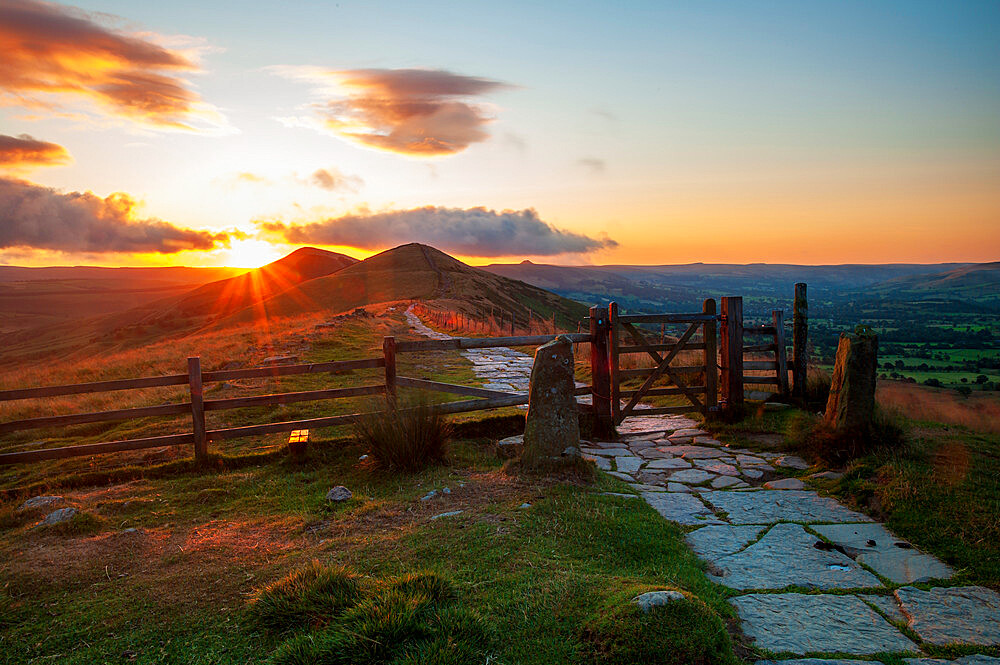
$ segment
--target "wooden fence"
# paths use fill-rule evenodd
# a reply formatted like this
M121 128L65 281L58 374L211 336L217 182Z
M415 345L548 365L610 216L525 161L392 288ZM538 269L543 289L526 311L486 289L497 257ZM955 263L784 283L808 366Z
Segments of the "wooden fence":
M209 443L228 439L350 424L365 414L355 413L207 430L206 412L373 395L396 398L398 387L446 393L477 398L433 405L436 412L448 414L528 404L528 392L505 392L397 375L396 355L430 351L542 345L556 338L554 334L520 336L407 341L384 337L381 357L342 361L202 372L199 357L188 358L188 372L182 374L0 391L0 402L61 396L188 385L190 401L162 405L30 418L0 423L0 435L18 431L160 416L191 415L192 432L0 454L0 465L190 444L198 460L206 458ZM564 335L575 343L590 343L592 384L575 388L575 395L591 394L595 436L614 437L617 424L625 417L699 411L707 416L720 409L742 407L744 383L774 383L780 392L788 393L783 313L775 310L772 325L744 328L741 297L722 298L721 315L717 315L715 300L706 300L701 313L621 315L615 302L606 309L591 307L589 332ZM231 380L313 374L334 374L379 367L385 371L383 381L360 386L220 399L204 399L204 384ZM793 370L795 391L804 393L806 366L806 321L805 284L796 285ZM677 341L651 343L637 326L650 324L680 324L688 327ZM684 397L690 405L635 409L644 396L674 395ZM622 369L620 359L627 354L644 354L655 361L654 368ZM678 366L671 364L681 351L701 351L698 365ZM746 353L775 352L774 360L744 360ZM775 377L744 377L746 370L775 370ZM761 344L743 344L746 336L771 336L774 340ZM625 380L644 377L643 385L634 390L622 388ZM671 382L667 387L653 387L663 375ZM690 385L691 376L701 383Z

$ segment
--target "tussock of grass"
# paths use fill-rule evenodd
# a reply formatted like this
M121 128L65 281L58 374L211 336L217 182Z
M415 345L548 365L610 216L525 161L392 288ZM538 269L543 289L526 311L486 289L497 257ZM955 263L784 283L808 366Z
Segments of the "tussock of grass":
M595 664L641 663L651 665L719 665L737 662L733 654L730 638L722 619L700 600L690 597L653 608L645 613L629 600L636 595L635 590L612 596L584 629L588 660Z
M906 443L906 434L903 420L896 414L876 407L872 422L862 428L843 430L834 428L819 417L805 413L799 413L790 418L786 427L786 443L792 449L812 459L831 465L839 466L877 451L900 449Z
M342 568L325 566L314 560L307 566L297 570L261 591L251 602L251 615L258 626L272 632L287 632L324 624L356 603L361 595L360 581L357 576Z
M301 627L304 616L316 630L297 634L279 645L269 662L275 665L375 665L384 664L459 665L484 659L483 645L488 641L484 625L479 616L457 604L457 591L448 581L433 573L418 573L396 578L361 581L345 569L325 566L315 562L266 589L254 600L251 611L258 624L274 632L282 632L291 627ZM345 579L351 592L345 593Z
M386 402L382 407L356 421L354 428L357 439L382 468L394 471L416 471L433 464L439 464L445 461L453 431L444 416L434 412L428 403L420 402L411 405Z

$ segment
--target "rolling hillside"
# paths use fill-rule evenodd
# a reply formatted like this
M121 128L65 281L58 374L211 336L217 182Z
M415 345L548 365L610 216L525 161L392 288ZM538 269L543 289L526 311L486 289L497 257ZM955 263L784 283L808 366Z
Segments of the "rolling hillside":
M899 300L922 300L926 299L961 300L994 305L1000 304L1000 261L966 266L944 272L930 275L913 275L889 280L873 286L867 290L869 296L873 295L883 298L891 298Z
M179 296L163 299L137 308L62 325L47 326L0 336L0 357L19 360L55 354L98 352L107 348L131 348L199 330L243 325L263 320L319 312L335 315L366 305L419 300L436 307L481 315L498 310L516 313L519 320L526 320L529 307L535 317L555 317L558 325L573 329L586 314L585 306L539 288L471 267L427 245L407 244L361 261L323 250L305 247L271 264L236 277L207 284Z

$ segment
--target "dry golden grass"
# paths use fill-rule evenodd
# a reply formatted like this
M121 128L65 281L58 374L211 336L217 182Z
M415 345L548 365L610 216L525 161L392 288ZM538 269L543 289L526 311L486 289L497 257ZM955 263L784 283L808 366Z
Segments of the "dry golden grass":
M955 391L947 389L940 389L893 381L879 381L877 393L878 402L885 407L897 410L911 419L921 421L930 421L963 426L975 431L990 433L1000 433L1000 394L993 392L980 392L964 397Z
M56 363L28 363L0 368L0 389L9 389L47 386L187 373L186 357L200 356L203 372L219 369L231 362L243 366L253 366L264 358L307 341L306 333L311 332L315 325L326 318L322 313L292 317L271 319L260 325L208 330L152 343L144 347L107 352L95 356L79 357ZM97 411L184 401L187 395L187 385L182 386L0 402L0 422L51 414Z

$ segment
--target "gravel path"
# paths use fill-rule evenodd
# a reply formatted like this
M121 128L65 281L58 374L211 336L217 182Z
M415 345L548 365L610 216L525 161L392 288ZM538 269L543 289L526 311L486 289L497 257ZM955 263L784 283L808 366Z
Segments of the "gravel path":
M707 576L739 593L731 601L755 647L787 660L760 660L756 665L846 665L872 662L850 658L881 653L901 654L908 665L1000 665L1000 658L976 654L953 660L931 660L923 652L924 645L1000 646L1000 594L983 587L937 587L954 573L942 562L894 536L882 525L809 488L810 479L785 478L785 472L807 470L808 464L797 456L725 445L698 428L698 422L679 416L628 417L619 427L619 442L582 442L581 451L601 469L625 482L664 518L692 528L686 539L694 552L708 564ZM484 387L511 392L527 391L533 357L508 348L462 350ZM452 338L427 327L408 309L406 316L415 331L435 339ZM840 658L794 658L816 654L841 654Z

